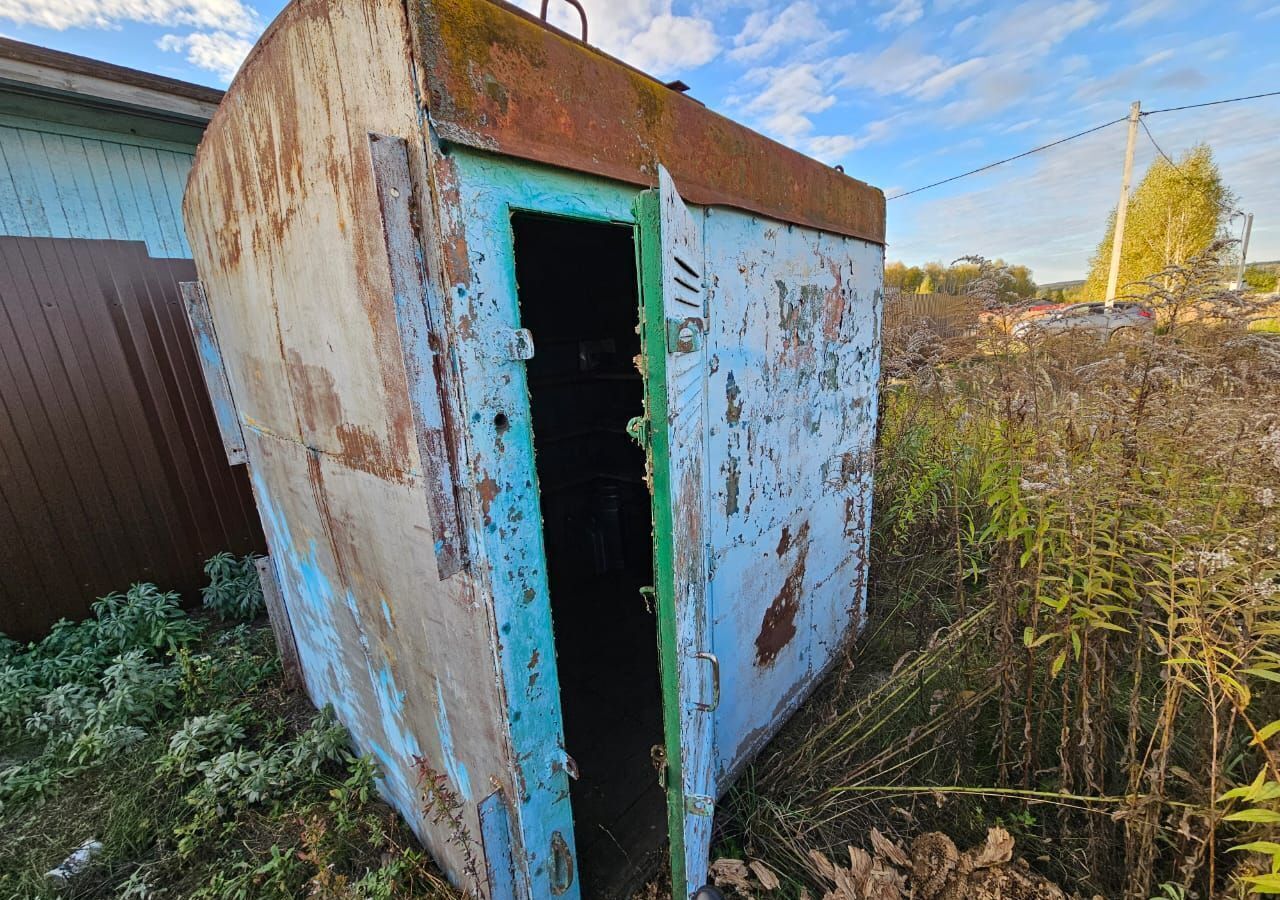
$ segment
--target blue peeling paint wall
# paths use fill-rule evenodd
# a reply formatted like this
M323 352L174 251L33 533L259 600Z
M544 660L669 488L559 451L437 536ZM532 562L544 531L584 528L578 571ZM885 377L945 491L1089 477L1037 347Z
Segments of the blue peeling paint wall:
M876 400L883 251L877 244L783 224L730 209L695 209L704 230L709 301L708 368L704 380L708 450L711 647L722 667L722 701L714 716L713 780L718 792L796 707L854 633L863 615ZM573 845L566 776L554 763L563 751L557 675L525 369L507 353L507 337L521 326L510 215L518 210L630 225L635 187L455 148L448 157L450 198L441 231L464 236L470 281L450 285L451 317L471 454L465 477L483 502L481 539L490 570L511 737L523 787L517 813L536 897L546 894L545 849L557 830ZM492 424L499 412L507 418L502 433Z
M185 182L193 160L194 146L110 131L103 131L43 119L0 114L0 233L7 236L74 238L144 241L152 258L191 258L191 252L183 229L180 206Z
M631 223L636 187L458 149L448 156L458 200L447 209L442 231L464 233L470 281L451 285L451 319L471 453L466 476L481 502L483 556L488 562L510 732L521 790L516 810L516 822L523 837L533 898L551 896L549 860L553 836L558 832L577 859L564 755L558 678L525 367L507 352L507 338L521 326L511 221L513 211L537 212L599 222ZM501 434L493 422L499 412L508 417ZM579 889L576 880L562 897L575 898Z
M778 222L733 210L713 209L706 215L705 236L711 310L707 391L711 540L711 648L721 662L722 692L716 715L715 782L719 792L785 721L860 626L864 616L878 379L883 249L877 244Z

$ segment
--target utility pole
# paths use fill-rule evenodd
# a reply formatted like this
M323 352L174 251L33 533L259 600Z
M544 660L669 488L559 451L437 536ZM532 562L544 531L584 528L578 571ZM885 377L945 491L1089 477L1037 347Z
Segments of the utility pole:
M1245 218L1239 265L1235 288L1239 290L1243 288L1243 282L1246 266L1246 259L1251 233L1253 218L1253 213L1247 213Z
M1129 120L1128 135L1119 204L1117 208L1109 273L1105 301L1108 307L1113 306L1116 295L1131 179L1132 167L1137 131L1140 115L1140 101L1134 101L1131 105Z

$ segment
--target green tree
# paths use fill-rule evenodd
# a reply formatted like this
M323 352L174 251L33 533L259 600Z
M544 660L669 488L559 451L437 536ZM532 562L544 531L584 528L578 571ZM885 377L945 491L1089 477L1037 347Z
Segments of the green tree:
M981 268L966 257L954 261L948 266L939 261L928 262L921 266L908 266L900 261L888 262L885 267L884 278L885 289L904 293L941 293L955 295L965 294L969 285L981 276ZM1020 265L1007 266L1003 260L996 260L994 264L1007 272L1011 290L1020 297L1027 298L1034 296L1037 290L1030 268Z
M1009 265L1008 270L1013 281L1012 288L1017 295L1023 298L1033 297L1037 292L1037 286L1033 278L1031 269L1024 265Z
M1201 144L1188 151L1175 166L1161 156L1154 161L1129 200L1118 282L1118 294L1147 295L1152 288L1138 283L1173 266L1182 265L1226 234L1226 222L1236 198L1224 183L1209 146ZM1082 293L1086 299L1102 299L1106 294L1116 214L1112 211L1106 233L1091 260L1089 275Z
M924 277L922 270L916 266L907 267L902 261L886 263L884 274L884 282L886 289L896 290L902 293L915 293Z
M1251 266L1246 269L1244 276L1245 283L1251 291L1261 293L1270 293L1276 291L1280 274L1277 270Z

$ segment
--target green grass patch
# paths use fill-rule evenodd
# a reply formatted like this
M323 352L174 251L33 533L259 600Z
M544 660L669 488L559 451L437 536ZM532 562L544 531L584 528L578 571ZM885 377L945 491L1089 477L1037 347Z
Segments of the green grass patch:
M302 696L284 691L271 631L258 617L263 607L252 560L222 555L209 562L204 615L183 611L178 596L144 584L97 601L93 620L59 623L43 641L23 646L6 640L0 650L0 898L207 898L217 900L311 896L339 898L456 897L396 813L375 797L376 764L351 752L347 734L328 711L316 711ZM44 875L90 838L104 845L87 870L62 889Z

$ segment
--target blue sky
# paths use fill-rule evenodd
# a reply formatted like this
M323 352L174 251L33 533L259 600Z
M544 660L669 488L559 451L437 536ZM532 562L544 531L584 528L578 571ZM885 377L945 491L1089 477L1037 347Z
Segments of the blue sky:
M996 4L962 0L583 0L591 19L591 42L662 78L681 77L706 104L894 195L1124 115L1132 99L1154 109L1280 89L1280 5L1259 0L1135 0L1036 0ZM918 262L976 253L1031 265L1041 283L1083 275L1118 191L1125 133L1120 124L1059 148L972 178L889 203L889 258ZM283 4L253 0L0 0L0 34L200 83L224 87L246 50ZM1280 259L1280 101L1279 97L1148 117L1146 122L1164 150L1175 155L1199 141L1209 141L1241 208L1256 214L1250 258ZM557 22L576 31L576 16L566 3L552 0ZM1136 161L1139 176L1156 152L1141 131ZM519 0L519 5L535 10L539 0Z

